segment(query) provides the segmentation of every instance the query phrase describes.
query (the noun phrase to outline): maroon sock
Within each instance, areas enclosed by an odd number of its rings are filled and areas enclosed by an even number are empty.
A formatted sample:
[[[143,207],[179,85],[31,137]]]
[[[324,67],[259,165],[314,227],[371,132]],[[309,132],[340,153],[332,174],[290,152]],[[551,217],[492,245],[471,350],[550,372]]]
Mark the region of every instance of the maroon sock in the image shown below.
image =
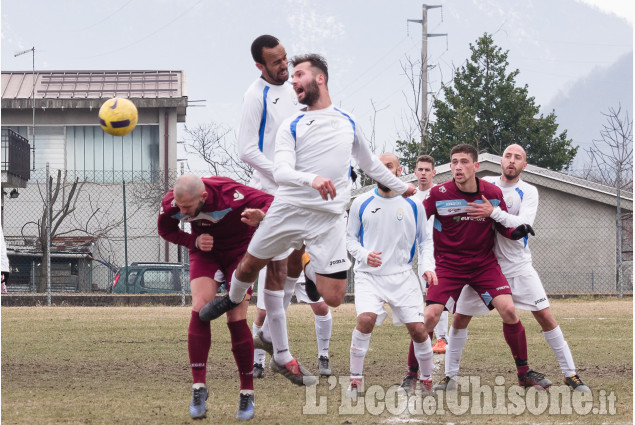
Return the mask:
[[[408,356],[408,373],[411,374],[417,374],[419,367],[418,361],[415,355],[413,339],[412,341],[411,339],[410,344]]]
[[[192,371],[193,383],[206,383],[206,364],[211,344],[211,331],[210,322],[204,322],[200,320],[198,312],[192,311],[191,318],[188,330],[188,350]]]
[[[254,354],[253,335],[245,319],[237,321],[227,323],[230,332],[232,347],[232,351],[238,368],[240,380],[240,389],[245,390],[253,390],[253,370]]]
[[[527,346],[525,330],[520,320],[515,324],[509,324],[503,323],[503,331],[505,339],[510,348],[516,364],[518,375],[525,375],[529,369],[528,363]]]

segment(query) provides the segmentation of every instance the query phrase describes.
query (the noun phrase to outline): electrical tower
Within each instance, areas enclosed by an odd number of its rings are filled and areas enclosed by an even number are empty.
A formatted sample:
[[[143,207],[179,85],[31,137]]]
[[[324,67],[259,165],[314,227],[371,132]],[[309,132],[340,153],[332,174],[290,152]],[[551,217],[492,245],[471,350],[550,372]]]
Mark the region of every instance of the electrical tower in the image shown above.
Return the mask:
[[[443,36],[447,37],[447,34],[432,34],[427,32],[427,13],[428,9],[441,8],[441,5],[430,5],[422,4],[422,19],[420,20],[409,19],[406,21],[422,24],[422,42],[421,65],[421,115],[420,119],[421,133],[421,144],[423,152],[425,152],[425,141],[427,134],[428,120],[429,116],[428,105],[428,62],[427,47],[428,37],[438,37]]]

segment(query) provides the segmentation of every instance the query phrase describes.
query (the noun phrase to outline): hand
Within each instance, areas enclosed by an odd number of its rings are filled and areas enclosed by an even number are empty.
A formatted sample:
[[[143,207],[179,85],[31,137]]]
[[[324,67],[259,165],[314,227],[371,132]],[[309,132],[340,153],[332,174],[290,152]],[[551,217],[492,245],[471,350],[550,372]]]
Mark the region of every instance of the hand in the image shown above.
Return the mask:
[[[256,227],[264,218],[265,214],[262,210],[258,209],[246,208],[241,215],[241,221],[251,226]]]
[[[535,237],[535,233],[533,227],[528,224],[522,224],[513,230],[511,234],[511,238],[514,240],[518,240],[523,238],[530,234]]]
[[[372,267],[377,267],[381,266],[382,263],[381,258],[381,252],[380,252],[373,251],[368,254],[367,260],[367,264]]]
[[[336,189],[333,183],[330,179],[317,176],[312,183],[312,187],[317,190],[320,194],[323,200],[328,200],[329,194],[333,200],[336,195]]]
[[[207,252],[211,251],[213,247],[214,241],[214,237],[208,234],[202,234],[198,236],[196,240],[196,244],[199,250]]]
[[[494,208],[490,201],[483,195],[482,196],[483,203],[478,203],[472,202],[468,203],[468,207],[467,212],[468,216],[478,218],[486,218],[490,216],[494,209]]]
[[[424,280],[429,284],[427,285],[438,285],[438,279],[435,272],[433,271],[429,271],[429,270],[424,272],[423,276]]]
[[[417,193],[417,189],[414,185],[409,183],[408,186],[408,187],[404,193],[401,195],[404,197],[409,197]]]

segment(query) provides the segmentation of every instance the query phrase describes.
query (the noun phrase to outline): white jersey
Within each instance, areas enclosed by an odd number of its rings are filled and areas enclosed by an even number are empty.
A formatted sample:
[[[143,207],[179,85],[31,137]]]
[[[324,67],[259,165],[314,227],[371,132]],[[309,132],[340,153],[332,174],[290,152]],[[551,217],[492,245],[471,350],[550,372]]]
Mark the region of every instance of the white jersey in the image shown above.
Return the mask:
[[[357,260],[355,264],[355,271],[365,272],[377,275],[389,275],[411,270],[411,264],[417,245],[421,251],[428,240],[431,245],[431,239],[427,239],[426,222],[426,214],[423,205],[398,195],[388,198],[379,195],[378,190],[374,189],[356,198],[350,208],[347,227],[347,248],[350,254]],[[382,264],[378,267],[372,267],[367,264],[368,254],[373,251],[381,252],[381,258]]]
[[[421,277],[425,271],[435,271],[434,251],[432,239],[434,222],[434,216],[431,216],[427,222],[427,237],[430,239],[429,243],[424,244],[424,249],[418,251],[418,275]],[[422,205],[424,200],[428,198],[431,188],[435,186],[435,184],[426,190],[420,190],[418,187],[416,193],[409,198],[418,203],[418,205]]]
[[[490,217],[507,228],[514,228],[522,224],[528,224],[533,226],[537,211],[539,197],[536,187],[520,180],[512,185],[501,181],[500,177],[485,177],[484,179],[498,186],[502,191],[507,208],[507,213],[496,207]],[[533,269],[531,252],[528,245],[529,237],[514,241],[497,234],[494,250],[502,271],[505,276],[509,278],[530,273]]]
[[[279,186],[276,197],[287,203],[312,210],[340,214],[344,213],[350,199],[351,185],[350,169],[352,157],[356,159],[359,166],[372,178],[400,194],[407,190],[408,185],[391,173],[371,151],[357,124],[351,115],[331,105],[321,110],[302,111],[284,121],[280,127],[277,134],[274,160],[275,166],[274,177]],[[312,188],[312,183],[317,176],[330,179],[334,184],[336,191],[336,198],[325,201],[317,190]]]
[[[276,133],[282,121],[297,112],[300,107],[294,89],[288,81],[281,85],[272,85],[259,76],[250,86],[244,94],[240,127],[238,137],[238,152],[241,160],[250,165],[254,170],[251,181],[248,185],[273,195],[277,188],[273,176],[273,165]]]

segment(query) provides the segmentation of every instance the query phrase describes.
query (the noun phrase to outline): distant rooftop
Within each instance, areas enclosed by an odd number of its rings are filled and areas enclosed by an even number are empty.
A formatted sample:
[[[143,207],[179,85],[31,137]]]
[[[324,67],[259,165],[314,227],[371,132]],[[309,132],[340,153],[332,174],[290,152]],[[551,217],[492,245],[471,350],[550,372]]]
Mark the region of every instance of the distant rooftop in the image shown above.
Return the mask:
[[[184,71],[148,71],[139,70],[135,71],[59,71],[35,72],[35,99],[105,99],[113,97],[121,97],[143,99],[175,99],[187,96]],[[25,71],[3,71],[1,81],[1,100],[14,100],[31,99],[33,92],[33,72]]]

